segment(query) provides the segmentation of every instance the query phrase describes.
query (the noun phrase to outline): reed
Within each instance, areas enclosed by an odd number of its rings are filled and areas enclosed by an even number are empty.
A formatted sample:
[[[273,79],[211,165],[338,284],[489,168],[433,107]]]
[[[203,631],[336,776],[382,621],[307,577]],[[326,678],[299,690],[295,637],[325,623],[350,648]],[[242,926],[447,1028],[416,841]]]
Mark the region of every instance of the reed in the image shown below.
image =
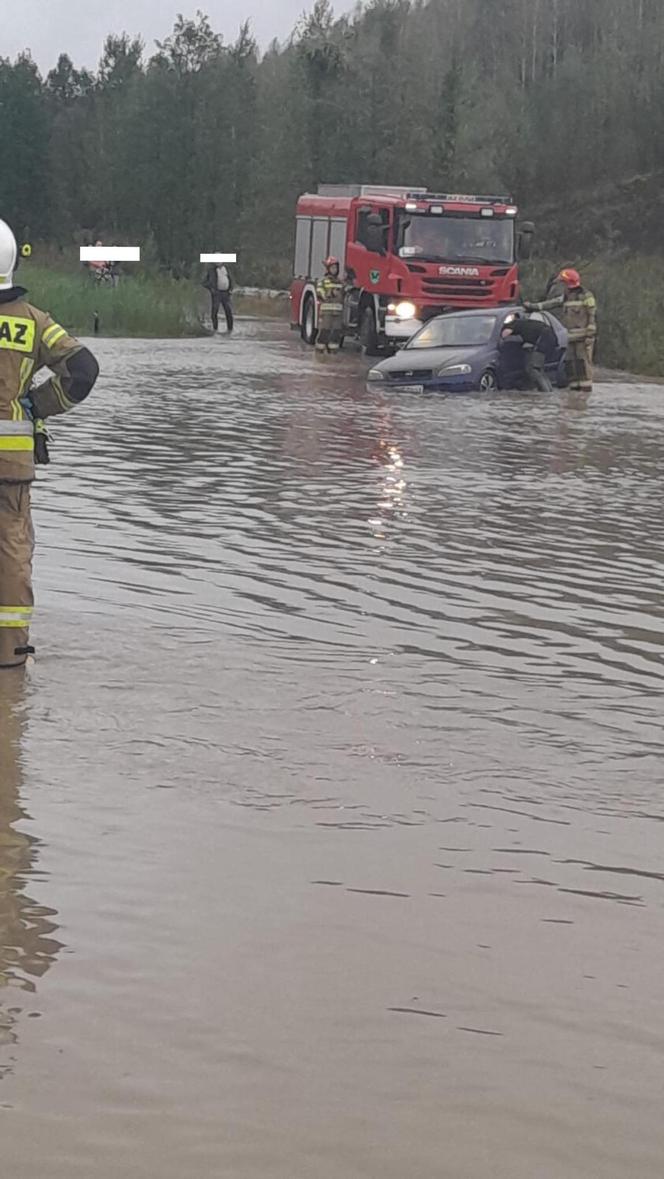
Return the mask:
[[[147,275],[121,278],[117,287],[96,284],[86,271],[75,272],[57,271],[29,264],[21,267],[17,280],[28,288],[28,299],[37,306],[48,311],[72,333],[88,336],[93,333],[96,313],[99,318],[99,331],[103,336],[169,338],[207,335],[204,319],[207,312],[207,299],[204,291],[189,280]]]

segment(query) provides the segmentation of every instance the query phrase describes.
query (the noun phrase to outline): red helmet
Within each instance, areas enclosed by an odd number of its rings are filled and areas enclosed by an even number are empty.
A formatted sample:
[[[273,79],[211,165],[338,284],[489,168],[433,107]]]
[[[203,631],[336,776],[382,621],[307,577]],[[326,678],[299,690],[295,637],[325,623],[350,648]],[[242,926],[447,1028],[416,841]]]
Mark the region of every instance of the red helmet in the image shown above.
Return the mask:
[[[330,269],[334,266],[339,267],[339,259],[333,256],[330,256],[325,259],[324,264],[326,270]]]
[[[562,282],[570,289],[574,289],[581,286],[581,279],[578,271],[571,268],[566,268],[561,271],[559,277]]]

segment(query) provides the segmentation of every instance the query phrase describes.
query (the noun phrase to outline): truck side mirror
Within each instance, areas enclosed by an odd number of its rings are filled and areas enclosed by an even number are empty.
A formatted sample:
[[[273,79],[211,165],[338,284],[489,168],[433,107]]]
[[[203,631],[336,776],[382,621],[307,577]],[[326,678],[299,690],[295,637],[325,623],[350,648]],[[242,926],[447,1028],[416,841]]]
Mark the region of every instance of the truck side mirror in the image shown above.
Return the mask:
[[[518,254],[520,260],[528,260],[532,257],[533,239],[535,231],[535,225],[531,222],[525,222],[521,225],[518,237]]]

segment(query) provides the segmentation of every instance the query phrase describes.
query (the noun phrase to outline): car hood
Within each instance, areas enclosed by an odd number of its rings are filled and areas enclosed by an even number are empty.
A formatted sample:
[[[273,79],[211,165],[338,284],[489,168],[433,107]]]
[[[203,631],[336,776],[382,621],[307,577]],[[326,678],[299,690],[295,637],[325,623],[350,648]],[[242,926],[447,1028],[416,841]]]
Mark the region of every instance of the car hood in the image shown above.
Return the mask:
[[[403,349],[379,363],[376,367],[386,374],[398,372],[416,373],[423,370],[435,370],[459,364],[468,364],[473,366],[485,359],[493,350],[489,345],[464,347],[445,347],[425,349]]]

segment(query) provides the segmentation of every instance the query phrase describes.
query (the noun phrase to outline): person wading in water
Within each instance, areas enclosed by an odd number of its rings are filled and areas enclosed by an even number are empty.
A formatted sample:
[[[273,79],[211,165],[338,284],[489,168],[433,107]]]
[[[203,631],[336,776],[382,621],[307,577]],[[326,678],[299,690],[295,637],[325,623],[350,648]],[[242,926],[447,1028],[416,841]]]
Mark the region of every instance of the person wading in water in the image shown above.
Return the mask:
[[[208,266],[205,278],[202,285],[209,291],[211,298],[211,316],[213,331],[218,331],[219,309],[221,305],[225,315],[227,329],[229,333],[233,331],[234,321],[231,295],[233,288],[233,282],[229,270],[224,263]]]

